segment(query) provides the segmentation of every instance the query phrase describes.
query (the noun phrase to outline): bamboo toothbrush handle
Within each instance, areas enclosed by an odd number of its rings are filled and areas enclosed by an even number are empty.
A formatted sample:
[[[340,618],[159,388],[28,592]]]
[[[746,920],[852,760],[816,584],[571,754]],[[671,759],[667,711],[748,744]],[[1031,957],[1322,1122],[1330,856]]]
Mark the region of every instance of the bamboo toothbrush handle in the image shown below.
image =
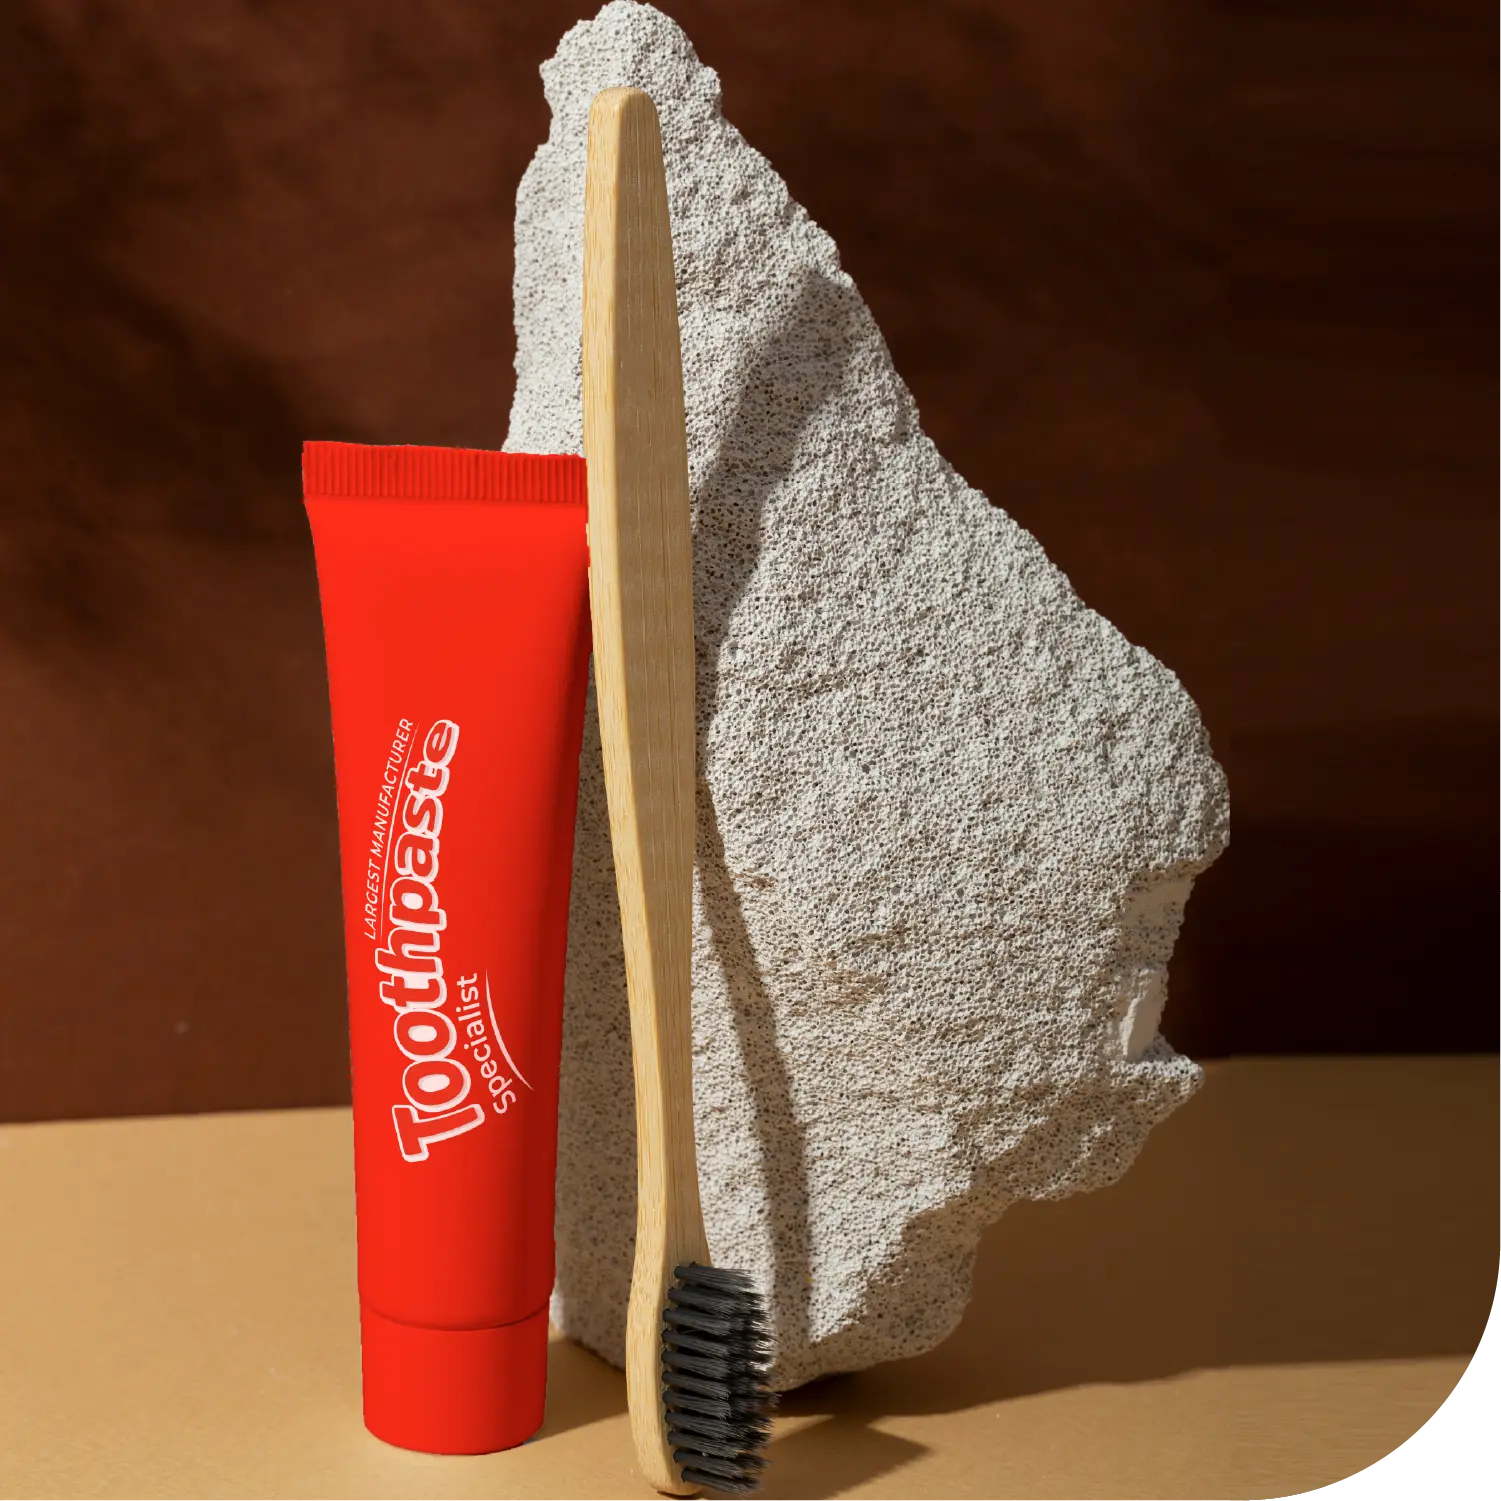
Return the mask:
[[[691,538],[681,365],[669,216],[657,116],[650,97],[638,89],[610,89],[595,97],[589,119],[584,248],[583,393],[595,681],[629,995],[635,1078],[638,1175],[637,1237],[627,1333],[627,1380],[633,1436],[645,1476],[659,1491],[688,1495],[667,1439],[662,1400],[662,1314],[676,1264],[709,1261],[700,1208],[693,1119],[691,1031],[691,899],[694,850],[694,663]]]

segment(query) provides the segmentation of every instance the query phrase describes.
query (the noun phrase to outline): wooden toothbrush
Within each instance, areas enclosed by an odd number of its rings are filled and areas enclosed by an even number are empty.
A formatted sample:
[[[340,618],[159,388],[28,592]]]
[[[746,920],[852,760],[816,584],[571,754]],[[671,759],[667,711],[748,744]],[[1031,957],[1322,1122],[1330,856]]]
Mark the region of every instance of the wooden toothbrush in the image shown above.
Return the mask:
[[[641,1469],[652,1486],[669,1495],[757,1489],[772,1402],[765,1380],[769,1351],[765,1305],[746,1275],[711,1267],[699,1197],[692,1091],[691,966],[694,841],[695,720],[691,529],[682,376],[668,202],[657,115],[650,96],[637,89],[609,89],[594,98],[589,118],[584,240],[583,395],[594,672],[629,997],[636,1097],[638,1230],[627,1326],[627,1384],[632,1432]]]

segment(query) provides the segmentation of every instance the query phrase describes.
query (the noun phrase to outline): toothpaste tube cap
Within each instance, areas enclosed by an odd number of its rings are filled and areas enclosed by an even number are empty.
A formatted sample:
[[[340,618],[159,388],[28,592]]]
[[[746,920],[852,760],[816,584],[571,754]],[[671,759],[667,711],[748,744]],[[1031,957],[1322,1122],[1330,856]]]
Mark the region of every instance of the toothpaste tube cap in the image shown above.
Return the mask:
[[[542,1425],[545,1401],[548,1321],[546,1306],[529,1318],[507,1325],[468,1330],[442,1330],[399,1323],[361,1305],[364,1418],[368,1431],[386,1442],[405,1449],[442,1454],[480,1454],[514,1447],[528,1440]]]

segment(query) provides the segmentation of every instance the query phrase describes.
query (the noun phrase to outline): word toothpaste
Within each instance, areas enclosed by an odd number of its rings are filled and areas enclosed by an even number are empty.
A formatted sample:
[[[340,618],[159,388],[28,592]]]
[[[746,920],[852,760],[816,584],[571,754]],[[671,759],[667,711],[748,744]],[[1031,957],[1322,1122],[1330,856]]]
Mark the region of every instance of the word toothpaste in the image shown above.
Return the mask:
[[[384,976],[379,985],[380,1000],[394,1008],[393,1031],[396,1045],[409,1061],[401,1076],[406,1102],[391,1106],[402,1157],[409,1161],[427,1160],[431,1144],[460,1135],[484,1123],[483,1106],[466,1102],[473,1081],[465,1064],[451,1056],[459,1040],[458,1029],[444,1007],[448,995],[440,949],[447,920],[437,890],[445,794],[460,727],[450,719],[439,719],[423,741],[422,759],[405,771],[399,833],[391,851],[385,944],[375,952],[374,963]]]

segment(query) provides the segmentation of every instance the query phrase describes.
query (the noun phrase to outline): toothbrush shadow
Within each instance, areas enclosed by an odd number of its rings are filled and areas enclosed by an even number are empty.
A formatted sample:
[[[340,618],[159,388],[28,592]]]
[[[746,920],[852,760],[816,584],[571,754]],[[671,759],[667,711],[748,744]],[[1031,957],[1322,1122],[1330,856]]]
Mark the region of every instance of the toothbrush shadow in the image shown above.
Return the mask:
[[[929,1453],[927,1446],[874,1429],[862,1417],[841,1413],[819,1418],[772,1442],[767,1451],[768,1467],[761,1495],[764,1501],[792,1501],[792,1497],[815,1501],[841,1496],[856,1486],[876,1480]]]
[[[853,1487],[877,1479],[928,1453],[926,1446],[873,1429],[871,1415],[846,1411],[806,1413],[807,1408],[817,1409],[833,1391],[837,1402],[842,1386],[838,1378],[788,1395],[791,1411],[778,1421],[767,1453],[768,1467],[761,1495],[765,1501],[799,1498],[811,1501],[840,1496]],[[546,1419],[536,1439],[546,1441],[609,1419],[624,1419],[628,1409],[623,1374],[574,1342],[554,1333],[548,1349],[548,1395]],[[787,1432],[789,1420],[803,1425]]]
[[[538,1438],[554,1437],[627,1413],[626,1390],[622,1373],[600,1358],[554,1330],[549,1339],[546,1414]]]
[[[766,507],[791,470],[802,434],[839,385],[865,316],[854,285],[810,272],[799,285],[775,335],[764,344],[759,360],[748,372],[711,468],[693,487],[694,511],[697,736],[696,859],[702,906],[727,983],[736,1042],[750,1088],[755,1132],[761,1153],[772,1228],[775,1329],[778,1342],[799,1348],[808,1342],[809,1321],[807,1268],[811,1258],[806,1143],[793,1109],[790,1077],[778,1047],[774,1013],[738,892],[729,869],[712,788],[706,778],[710,715],[720,693],[719,660],[729,622],[754,573],[764,533]]]

